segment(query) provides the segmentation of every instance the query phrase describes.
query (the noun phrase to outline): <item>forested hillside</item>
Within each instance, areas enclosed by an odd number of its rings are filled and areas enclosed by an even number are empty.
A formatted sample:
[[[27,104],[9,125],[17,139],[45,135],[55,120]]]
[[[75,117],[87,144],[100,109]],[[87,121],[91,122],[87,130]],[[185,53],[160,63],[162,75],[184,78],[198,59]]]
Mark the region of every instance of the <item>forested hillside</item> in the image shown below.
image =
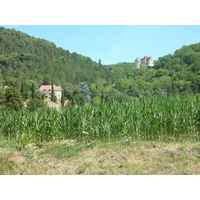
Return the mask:
[[[109,77],[109,72],[107,73],[108,70],[100,64],[93,61],[88,57],[83,56],[76,53],[71,53],[68,51],[56,46],[55,44],[43,39],[38,39],[30,36],[22,32],[1,27],[0,28],[0,85],[5,85],[20,88],[23,80],[24,82],[25,80],[30,89],[33,82],[37,90],[41,84],[51,84],[52,82],[56,85],[61,85],[65,90],[65,97],[71,98],[80,94],[79,83],[84,82],[89,85],[95,82],[98,78],[102,78],[107,80]]]
[[[114,99],[120,101],[128,101],[134,98],[143,97],[148,97],[158,95],[173,95],[180,94],[182,95],[196,93],[200,93],[200,43],[182,47],[180,50],[175,51],[173,55],[167,55],[159,58],[155,63],[155,67],[150,69],[148,68],[135,69],[134,63],[122,63],[106,66],[101,64],[101,60],[97,63],[93,61],[88,57],[83,56],[76,53],[72,53],[57,46],[53,43],[46,40],[32,37],[22,32],[11,29],[0,27],[0,86],[6,85],[20,88],[24,80],[29,86],[34,83],[37,89],[42,84],[51,84],[52,82],[56,85],[60,85],[64,90],[65,98],[72,100],[75,96],[79,95],[76,100],[80,99],[80,92],[89,101],[96,104],[103,100],[108,102]]]
[[[42,84],[50,84],[52,79],[58,85],[64,84],[66,82],[78,83],[85,80],[89,83],[93,82],[99,76],[96,69],[94,68],[98,68],[98,64],[94,62],[88,57],[81,56],[76,53],[69,53],[69,51],[61,48],[57,48],[55,44],[43,39],[37,39],[19,31],[7,29],[0,27],[0,62],[1,72],[7,85],[14,85],[18,86],[22,80],[33,80],[37,81],[39,85]]]
[[[200,43],[188,46],[184,46],[179,50],[175,51],[173,55],[171,54],[161,57],[155,62],[155,66],[152,68],[144,68],[136,69],[130,64],[121,64],[110,66],[113,72],[117,73],[118,75],[121,74],[120,78],[115,81],[115,89],[116,89],[130,96],[135,97],[161,95],[174,95],[178,94],[180,95],[191,94],[195,94],[200,92]]]

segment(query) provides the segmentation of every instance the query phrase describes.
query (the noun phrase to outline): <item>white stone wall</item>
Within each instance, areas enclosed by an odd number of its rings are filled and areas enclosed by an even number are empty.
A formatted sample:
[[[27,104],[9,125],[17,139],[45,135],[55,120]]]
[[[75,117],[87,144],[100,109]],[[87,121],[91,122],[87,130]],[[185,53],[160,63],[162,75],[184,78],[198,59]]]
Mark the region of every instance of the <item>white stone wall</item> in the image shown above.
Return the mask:
[[[148,64],[148,66],[154,66],[154,62],[152,58],[150,57]]]
[[[142,60],[141,65],[141,67],[146,67],[147,66],[146,63],[147,65],[146,61],[147,60]]]
[[[135,64],[136,64],[136,68],[139,69],[141,64],[141,61],[136,61]]]
[[[61,100],[62,95],[62,91],[58,90],[55,90],[55,95],[58,100]]]
[[[137,69],[139,69],[141,64],[141,60],[137,57],[135,60],[135,65]]]

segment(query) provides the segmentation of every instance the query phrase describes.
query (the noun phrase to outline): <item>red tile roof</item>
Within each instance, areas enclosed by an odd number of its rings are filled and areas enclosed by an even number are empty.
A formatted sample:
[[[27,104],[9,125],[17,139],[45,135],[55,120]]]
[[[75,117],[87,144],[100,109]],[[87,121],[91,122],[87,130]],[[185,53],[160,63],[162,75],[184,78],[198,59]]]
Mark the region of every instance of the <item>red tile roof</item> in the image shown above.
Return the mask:
[[[40,91],[46,93],[51,93],[52,85],[41,85],[40,87]],[[60,90],[62,90],[61,86],[59,86],[53,85],[55,91]]]

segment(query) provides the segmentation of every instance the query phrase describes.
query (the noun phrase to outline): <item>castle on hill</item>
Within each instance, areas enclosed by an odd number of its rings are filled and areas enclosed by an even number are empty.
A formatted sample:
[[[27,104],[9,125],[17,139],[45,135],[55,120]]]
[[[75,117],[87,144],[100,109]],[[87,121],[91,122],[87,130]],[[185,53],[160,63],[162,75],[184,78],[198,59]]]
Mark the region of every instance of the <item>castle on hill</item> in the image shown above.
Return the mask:
[[[150,67],[154,66],[154,62],[152,58],[147,56],[143,56],[145,57],[140,59],[137,57],[135,60],[135,64],[137,69],[141,68],[142,67]]]

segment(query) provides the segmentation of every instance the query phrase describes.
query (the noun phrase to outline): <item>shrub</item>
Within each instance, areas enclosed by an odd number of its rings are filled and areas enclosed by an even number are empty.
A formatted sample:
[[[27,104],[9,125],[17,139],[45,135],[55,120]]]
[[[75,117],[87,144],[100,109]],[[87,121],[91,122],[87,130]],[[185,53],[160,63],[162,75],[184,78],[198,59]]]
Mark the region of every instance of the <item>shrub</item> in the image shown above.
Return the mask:
[[[27,104],[27,108],[28,106],[29,110],[33,111],[37,109],[38,108],[45,108],[46,106],[46,104],[43,100],[39,99],[31,99]]]
[[[5,94],[5,100],[7,109],[14,110],[18,110],[23,107],[23,99],[21,95],[19,90],[18,89],[14,87],[9,87],[11,88],[7,88]]]

